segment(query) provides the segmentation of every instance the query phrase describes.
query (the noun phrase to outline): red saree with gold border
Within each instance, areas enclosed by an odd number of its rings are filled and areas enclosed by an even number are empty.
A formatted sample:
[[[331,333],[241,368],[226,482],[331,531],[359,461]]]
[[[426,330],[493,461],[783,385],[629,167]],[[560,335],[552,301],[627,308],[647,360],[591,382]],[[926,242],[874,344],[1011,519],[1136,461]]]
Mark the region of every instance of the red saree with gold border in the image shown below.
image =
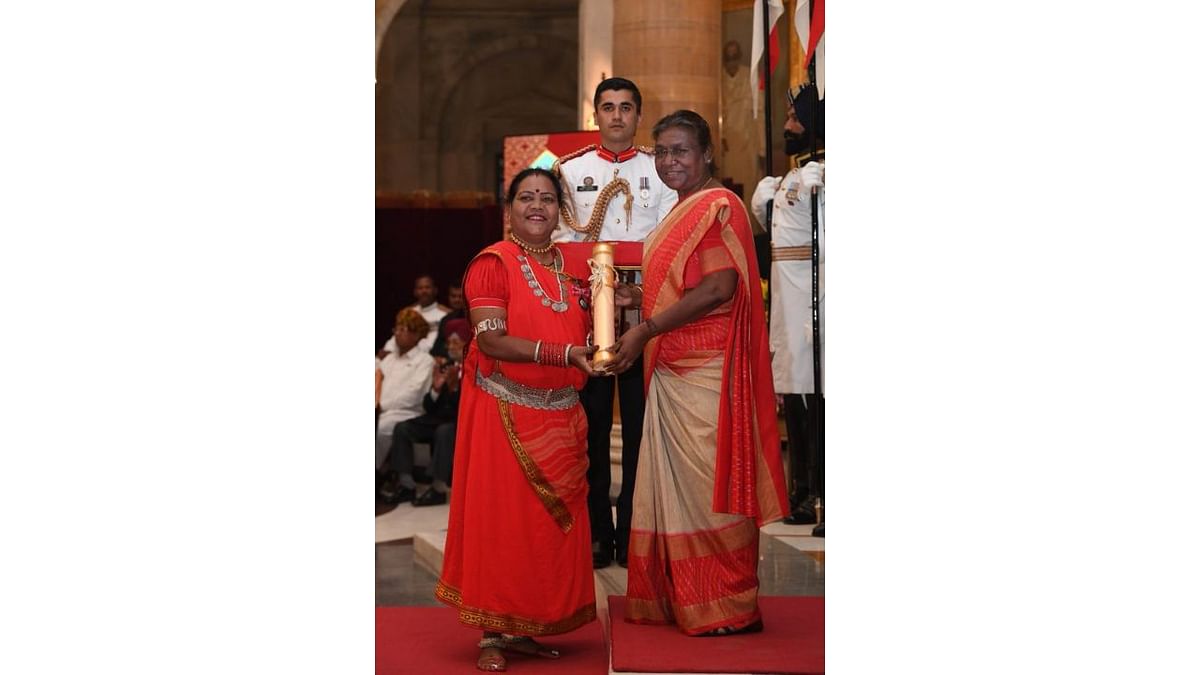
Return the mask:
[[[689,636],[721,628],[738,629],[761,619],[757,604],[758,527],[786,515],[786,501],[765,317],[749,221],[740,199],[725,189],[704,190],[679,203],[645,242],[643,315],[651,316],[678,301],[700,276],[722,269],[736,269],[739,279],[733,299],[700,319],[651,339],[645,350],[647,404],[635,491],[629,557],[627,620],[636,623],[675,623]]]
[[[576,397],[572,406],[555,409],[540,408],[535,391],[575,394],[586,378],[578,369],[495,361],[471,345],[464,363],[447,536],[442,572],[436,588],[437,599],[458,609],[460,622],[467,626],[519,635],[549,635],[568,632],[596,618],[586,495],[586,417]],[[558,313],[543,305],[523,276],[520,249],[508,241],[485,248],[470,264],[463,287],[470,307],[505,307],[508,335],[549,342],[584,344],[591,320],[576,296],[567,292],[568,311]],[[529,266],[547,295],[558,295],[554,275],[534,262]],[[496,395],[496,382],[528,399],[525,404]]]

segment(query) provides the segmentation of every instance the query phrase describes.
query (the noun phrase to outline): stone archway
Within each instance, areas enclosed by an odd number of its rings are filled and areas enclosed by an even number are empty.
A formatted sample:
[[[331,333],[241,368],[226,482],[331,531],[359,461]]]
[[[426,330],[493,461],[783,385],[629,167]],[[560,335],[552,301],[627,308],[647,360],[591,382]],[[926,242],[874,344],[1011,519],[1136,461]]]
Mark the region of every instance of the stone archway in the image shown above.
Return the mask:
[[[444,190],[492,190],[485,176],[494,173],[493,158],[479,159],[491,152],[483,139],[493,139],[502,117],[510,135],[531,128],[539,131],[575,129],[577,120],[562,121],[556,116],[564,100],[573,108],[578,76],[578,17],[574,0],[530,0],[528,14],[506,4],[500,8],[488,0],[424,0],[402,3],[392,0],[377,0],[377,27],[376,82],[376,188],[381,191]],[[459,155],[450,162],[454,166],[471,165],[466,174],[442,169],[445,152]],[[525,105],[503,103],[516,94],[523,96]],[[481,120],[490,115],[491,127],[483,129]]]
[[[393,19],[406,2],[406,0],[376,0],[375,5],[376,32],[375,33],[375,52],[376,66],[378,66],[378,60],[382,42]]]
[[[432,100],[427,110],[433,113],[424,119],[424,131],[432,132],[437,127],[439,119],[455,90],[461,86],[461,82],[479,69],[493,63],[502,55],[518,52],[531,52],[556,54],[560,60],[570,54],[571,68],[576,71],[577,39],[569,40],[550,35],[526,34],[515,35],[509,34],[497,37],[460,54],[459,58],[450,67],[440,82],[441,86],[428,93]],[[573,86],[578,76],[575,71],[570,81]]]
[[[491,192],[497,186],[496,156],[502,149],[504,136],[570,130],[576,127],[576,112],[574,100],[574,63],[563,63],[557,52],[525,48],[506,51],[479,62],[457,81],[447,93],[440,108],[433,108],[431,117],[437,121],[436,133],[439,164],[439,185],[441,190],[479,190]],[[541,73],[545,80],[522,77],[519,73]]]

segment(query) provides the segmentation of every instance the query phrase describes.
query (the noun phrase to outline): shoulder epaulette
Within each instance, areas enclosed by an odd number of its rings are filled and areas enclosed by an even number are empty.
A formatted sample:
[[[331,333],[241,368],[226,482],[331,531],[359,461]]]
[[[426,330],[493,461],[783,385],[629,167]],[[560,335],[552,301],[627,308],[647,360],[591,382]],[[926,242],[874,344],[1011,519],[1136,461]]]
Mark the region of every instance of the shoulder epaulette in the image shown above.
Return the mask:
[[[813,151],[807,151],[798,155],[791,155],[790,160],[791,166],[794,168],[799,168],[806,162],[814,160],[819,161],[823,161],[825,157],[825,148],[821,148],[816,151],[815,157]]]
[[[641,152],[653,156],[654,154],[654,148],[650,146],[641,145],[636,147]]]
[[[560,157],[556,162],[556,164],[561,164],[581,156],[598,148],[597,144],[592,144],[576,150]]]

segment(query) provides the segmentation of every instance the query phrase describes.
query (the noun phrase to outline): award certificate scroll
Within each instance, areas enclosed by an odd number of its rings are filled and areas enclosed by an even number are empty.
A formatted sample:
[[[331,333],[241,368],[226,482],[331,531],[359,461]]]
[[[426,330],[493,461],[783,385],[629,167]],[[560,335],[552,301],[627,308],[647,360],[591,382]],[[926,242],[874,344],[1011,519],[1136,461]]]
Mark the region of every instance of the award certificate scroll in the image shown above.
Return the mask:
[[[615,343],[615,289],[616,274],[613,264],[613,245],[609,243],[596,243],[592,250],[592,257],[588,262],[591,273],[589,279],[591,284],[593,320],[593,343],[600,349],[593,355],[593,368],[601,367],[613,359],[613,354],[606,349]]]

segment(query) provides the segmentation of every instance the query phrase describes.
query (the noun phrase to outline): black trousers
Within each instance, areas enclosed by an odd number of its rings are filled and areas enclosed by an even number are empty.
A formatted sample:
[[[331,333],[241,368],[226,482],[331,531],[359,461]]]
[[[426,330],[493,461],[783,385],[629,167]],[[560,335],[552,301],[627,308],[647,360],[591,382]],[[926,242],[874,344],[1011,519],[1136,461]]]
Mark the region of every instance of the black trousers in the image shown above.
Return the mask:
[[[456,421],[445,422],[424,415],[396,425],[393,436],[392,448],[387,460],[391,468],[401,474],[412,475],[415,455],[414,443],[431,443],[431,473],[433,478],[449,485],[452,473],[456,426]]]
[[[579,394],[588,420],[588,506],[593,542],[614,544],[618,552],[627,552],[638,456],[642,434],[645,405],[642,358],[640,356],[630,369],[618,376],[596,377],[590,378]],[[613,401],[614,387],[617,391],[622,423],[622,478],[621,489],[617,502],[617,517],[614,529],[609,493],[611,486],[610,437],[613,417]]]
[[[817,434],[817,426],[819,411],[813,394],[783,394],[784,408],[788,438],[789,460],[792,485],[790,500],[793,509],[808,496],[824,497],[824,456],[820,451]]]

